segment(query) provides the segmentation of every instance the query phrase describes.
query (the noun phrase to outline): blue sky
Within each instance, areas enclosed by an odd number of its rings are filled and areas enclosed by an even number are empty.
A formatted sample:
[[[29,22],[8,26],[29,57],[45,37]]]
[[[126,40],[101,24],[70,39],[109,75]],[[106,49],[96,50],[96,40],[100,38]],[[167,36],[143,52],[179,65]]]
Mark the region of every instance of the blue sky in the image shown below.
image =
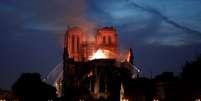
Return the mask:
[[[172,71],[177,74],[181,71],[181,67],[186,61],[195,58],[195,56],[201,53],[201,1],[199,0],[0,0],[0,23],[1,21],[0,30],[0,67],[2,72],[0,75],[0,87],[8,89],[21,73],[26,72],[37,72],[41,73],[43,77],[48,74],[54,66],[62,60],[62,55],[63,39],[66,28],[70,25],[77,25],[86,26],[90,30],[98,27],[107,26],[116,26],[119,36],[120,49],[125,50],[133,47],[135,63],[142,69],[142,75],[150,77],[151,74],[156,75],[164,71]]]

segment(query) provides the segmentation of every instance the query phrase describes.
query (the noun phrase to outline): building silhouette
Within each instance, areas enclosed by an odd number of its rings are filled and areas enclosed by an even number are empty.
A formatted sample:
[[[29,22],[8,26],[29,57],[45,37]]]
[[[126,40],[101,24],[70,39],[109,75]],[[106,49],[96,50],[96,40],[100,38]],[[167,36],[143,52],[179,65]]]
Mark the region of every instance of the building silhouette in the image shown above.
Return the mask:
[[[133,54],[132,49],[128,50],[128,53],[123,55],[119,52],[118,45],[118,37],[116,29],[113,27],[104,27],[97,30],[95,36],[94,40],[90,40],[88,35],[82,28],[78,27],[69,27],[66,32],[65,37],[64,49],[63,58],[63,78],[57,82],[57,88],[58,92],[66,99],[74,101],[101,100],[115,101],[119,101],[123,99],[123,87],[128,80],[134,78],[138,77],[139,70],[134,66],[133,61]]]

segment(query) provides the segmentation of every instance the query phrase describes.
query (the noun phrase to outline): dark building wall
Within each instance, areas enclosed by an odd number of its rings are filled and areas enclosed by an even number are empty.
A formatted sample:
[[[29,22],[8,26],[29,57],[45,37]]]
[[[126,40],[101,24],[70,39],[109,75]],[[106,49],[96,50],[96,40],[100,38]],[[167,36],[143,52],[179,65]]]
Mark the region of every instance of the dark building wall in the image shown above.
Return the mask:
[[[133,64],[131,64],[127,61],[123,62],[116,61],[119,57],[118,46],[118,41],[117,34],[116,30],[112,27],[106,27],[98,29],[95,38],[96,40],[93,42],[87,42],[85,34],[81,28],[77,27],[73,27],[68,29],[66,33],[65,40],[63,59],[63,65],[64,63],[63,72],[63,92],[64,98],[69,99],[67,100],[75,101],[80,99],[106,99],[110,101],[119,101],[120,99],[120,90],[122,82],[123,84],[129,79],[131,79],[133,70]],[[106,55],[110,56],[106,59],[89,60],[89,58],[92,54],[98,50],[98,49],[111,51]]]
[[[94,60],[86,62],[78,62],[74,61],[70,58],[66,63],[65,67],[63,68],[65,69],[64,74],[64,85],[64,94],[68,99],[69,97],[73,100],[81,98],[79,97],[85,98],[102,99],[100,98],[107,99],[113,101],[119,101],[120,99],[120,87],[123,82],[127,81],[128,77],[130,77],[129,79],[131,79],[131,78],[130,71],[120,66],[116,66],[116,61],[112,59],[104,59]],[[92,74],[89,73],[93,72],[92,73]]]

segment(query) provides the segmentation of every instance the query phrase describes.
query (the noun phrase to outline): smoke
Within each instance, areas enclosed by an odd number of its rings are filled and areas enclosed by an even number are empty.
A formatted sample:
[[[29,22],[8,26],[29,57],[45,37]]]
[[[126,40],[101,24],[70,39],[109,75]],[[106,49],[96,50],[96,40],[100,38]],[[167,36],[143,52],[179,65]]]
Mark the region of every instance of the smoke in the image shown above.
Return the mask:
[[[144,7],[132,1],[128,0],[126,1],[132,4],[132,5],[142,10],[157,16],[161,18],[162,20],[171,25],[188,33],[194,34],[196,38],[197,37],[200,37],[201,36],[201,32],[200,32],[196,30],[194,30],[185,26],[181,25],[174,21],[169,18],[158,11],[154,9],[146,7]]]
[[[128,47],[126,48],[130,47],[137,47],[135,46],[138,45],[146,44],[144,43],[152,37],[155,36],[157,36],[159,31],[161,27],[162,22],[163,20],[159,17],[155,15],[151,14],[150,15],[149,19],[139,21],[138,23],[134,23],[134,24],[132,23],[124,24],[120,26],[117,27],[119,28],[121,32],[119,33],[131,33],[129,34],[119,34],[121,43],[119,44],[123,44],[120,46],[124,46],[121,48]],[[132,46],[129,44],[127,43],[133,43],[133,40],[135,40],[135,42]],[[142,25],[142,27],[139,27],[139,25]],[[136,34],[131,34],[134,33]]]
[[[88,18],[87,17],[87,0],[70,0],[70,2],[66,5],[67,7],[67,12],[65,13],[68,13],[67,20],[68,25],[71,26],[78,26],[82,28],[89,36],[89,38],[92,34],[93,36],[93,30],[95,29],[96,25],[96,23]]]

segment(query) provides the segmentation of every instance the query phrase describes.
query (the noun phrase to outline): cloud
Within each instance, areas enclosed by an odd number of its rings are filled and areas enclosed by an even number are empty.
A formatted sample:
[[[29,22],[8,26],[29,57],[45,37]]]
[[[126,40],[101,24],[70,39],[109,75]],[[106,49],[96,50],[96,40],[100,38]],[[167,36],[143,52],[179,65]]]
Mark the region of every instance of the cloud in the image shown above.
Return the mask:
[[[63,37],[66,29],[68,25],[78,25],[85,26],[90,30],[97,26],[115,26],[119,34],[120,43],[124,46],[131,47],[135,50],[137,55],[141,52],[144,57],[138,56],[142,59],[141,63],[147,65],[143,68],[151,68],[144,61],[150,56],[150,60],[147,60],[153,68],[165,65],[157,65],[158,61],[162,61],[164,57],[163,55],[171,51],[172,47],[181,48],[179,47],[190,46],[196,44],[201,44],[200,39],[201,40],[199,32],[201,28],[200,20],[201,22],[201,2],[198,0],[133,0],[138,5],[132,5],[132,1],[128,2],[127,0],[0,0],[0,22],[2,23],[0,26],[0,42],[1,50],[5,50],[0,55],[8,59],[1,59],[2,61],[0,64],[6,67],[10,66],[14,68],[13,71],[17,71],[20,66],[21,68],[20,72],[25,70],[30,71],[35,70],[37,66],[38,71],[48,72],[54,65],[59,60],[62,53]],[[161,57],[159,57],[155,61],[150,54],[150,49],[153,49],[156,55],[161,52]],[[178,53],[185,50],[191,50],[191,46],[183,49],[179,49]],[[186,51],[185,54],[179,54],[185,56],[191,52]],[[159,50],[163,46],[169,49]],[[12,59],[6,55],[12,54]],[[24,62],[26,59],[26,66],[24,67]],[[200,45],[194,47],[196,50]],[[40,69],[42,64],[43,70]],[[19,57],[25,57],[20,59]],[[173,55],[170,60],[174,57]],[[150,48],[145,47],[150,46]]]
[[[186,23],[185,22],[189,22],[188,18],[182,19],[181,18],[183,17],[184,13],[179,13],[182,15],[177,15],[180,9],[179,10],[175,9],[174,3],[181,3],[180,0],[172,1],[162,1],[155,3],[154,1],[150,1],[150,4],[149,2],[145,0],[141,1],[137,1],[142,4],[140,5],[133,1],[123,0],[104,0],[102,1],[92,2],[96,5],[93,9],[95,8],[94,12],[92,12],[90,12],[94,14],[90,14],[95,18],[97,22],[101,20],[101,25],[112,25],[117,27],[120,32],[121,40],[123,40],[127,37],[129,42],[134,41],[136,44],[136,42],[140,44],[150,44],[151,41],[152,43],[154,38],[154,44],[167,45],[167,44],[164,43],[169,41],[160,42],[159,40],[169,40],[167,36],[172,37],[176,37],[178,38],[173,38],[171,39],[175,41],[170,41],[169,45],[171,45],[171,43],[174,47],[176,43],[172,42],[182,43],[184,44],[176,44],[179,45],[187,45],[196,43],[200,43],[201,34],[200,34],[199,30],[193,30],[198,28],[193,28]],[[193,21],[198,17],[194,16],[190,19],[190,21]],[[183,7],[182,4],[181,5],[177,7],[187,8],[188,7]],[[184,3],[185,5],[189,4],[186,0]],[[168,32],[168,30],[173,30],[172,32]],[[189,12],[193,10],[187,10],[190,11],[185,13],[191,13]],[[193,39],[197,41],[194,41],[189,39]],[[145,4],[148,2],[149,4],[150,5]],[[167,17],[166,15],[166,11],[168,15]],[[174,19],[179,19],[179,20],[174,21],[176,20]],[[172,26],[171,28],[168,26]],[[163,30],[162,32],[161,34],[161,30]],[[167,32],[169,33],[164,33]]]
[[[201,43],[201,41],[199,41],[201,37],[201,32],[197,30],[192,29],[191,27],[187,27],[184,25],[182,25],[175,21],[164,15],[160,12],[159,11],[159,10],[151,8],[146,6],[147,7],[138,4],[136,3],[137,2],[126,0],[130,3],[135,7],[136,7],[142,10],[143,11],[144,11],[148,12],[157,16],[161,19],[166,23],[178,29],[180,29],[179,31],[177,30],[171,34],[168,35],[172,38],[170,38],[165,36],[164,37],[160,37],[154,36],[156,38],[153,38],[153,37],[149,39],[149,43],[151,43],[154,41],[152,39],[157,39],[157,41],[155,40],[154,43],[157,44],[157,43],[163,45],[161,44],[166,45],[174,45],[172,46],[179,45],[177,46],[183,45],[187,45],[197,43]],[[163,25],[161,28],[162,29],[166,31],[168,31],[169,27],[165,27],[167,28],[165,30]],[[180,35],[180,34],[184,34],[185,35]],[[188,11],[187,13],[189,13]],[[151,39],[152,41],[150,41]],[[183,37],[184,36],[186,37]]]

